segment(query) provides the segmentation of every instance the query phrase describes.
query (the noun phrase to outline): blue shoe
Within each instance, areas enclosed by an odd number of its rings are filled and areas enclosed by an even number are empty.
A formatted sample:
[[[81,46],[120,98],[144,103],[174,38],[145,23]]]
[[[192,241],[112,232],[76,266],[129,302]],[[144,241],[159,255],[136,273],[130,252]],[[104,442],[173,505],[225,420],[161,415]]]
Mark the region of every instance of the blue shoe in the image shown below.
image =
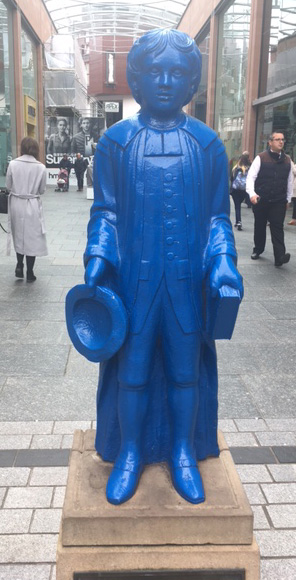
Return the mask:
[[[109,503],[116,505],[118,505],[127,501],[135,494],[142,472],[142,465],[139,461],[136,454],[130,452],[125,453],[121,453],[117,459],[108,480],[106,490],[106,496]]]
[[[177,493],[187,501],[194,504],[198,504],[205,501],[205,494],[201,477],[200,473],[198,469],[197,465],[188,467],[182,467],[171,464],[171,472],[172,482]]]

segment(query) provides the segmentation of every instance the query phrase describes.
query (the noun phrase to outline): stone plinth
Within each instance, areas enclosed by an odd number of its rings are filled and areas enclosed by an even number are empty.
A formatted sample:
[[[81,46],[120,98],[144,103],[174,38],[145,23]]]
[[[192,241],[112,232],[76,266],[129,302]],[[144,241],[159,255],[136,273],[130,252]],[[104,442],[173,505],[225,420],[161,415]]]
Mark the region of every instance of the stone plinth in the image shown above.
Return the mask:
[[[253,537],[253,515],[223,436],[219,434],[220,457],[207,460],[199,463],[206,494],[206,501],[198,505],[189,504],[176,493],[171,483],[169,471],[165,464],[148,466],[143,473],[137,492],[131,500],[121,506],[113,506],[107,502],[105,495],[106,484],[112,465],[102,461],[94,452],[94,441],[95,431],[90,430],[85,432],[76,431],[71,456],[68,481],[58,548],[57,565],[57,580],[73,580],[74,572],[130,572],[167,570],[172,571],[182,570],[185,577],[185,571],[202,570],[245,570],[245,580],[259,580],[259,552]]]

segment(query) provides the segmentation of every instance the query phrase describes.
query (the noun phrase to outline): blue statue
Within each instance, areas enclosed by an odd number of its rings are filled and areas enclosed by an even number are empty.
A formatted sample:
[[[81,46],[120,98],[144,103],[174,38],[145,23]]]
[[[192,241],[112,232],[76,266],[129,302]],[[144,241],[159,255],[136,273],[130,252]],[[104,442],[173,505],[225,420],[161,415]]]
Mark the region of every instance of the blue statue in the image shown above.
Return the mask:
[[[115,463],[107,484],[107,500],[113,504],[122,504],[135,494],[145,464],[164,461],[168,462],[174,487],[183,498],[195,504],[204,502],[205,496],[197,461],[219,454],[217,439],[217,370],[215,346],[209,320],[205,320],[207,310],[213,328],[218,321],[218,338],[231,337],[238,306],[243,294],[242,279],[236,268],[236,253],[229,215],[228,164],[224,147],[215,132],[199,121],[184,114],[182,107],[189,103],[199,84],[201,73],[201,55],[194,41],[185,34],[175,30],[155,30],[147,33],[135,42],[128,56],[128,82],[134,97],[141,106],[139,114],[116,124],[105,132],[98,144],[94,162],[94,199],[88,229],[88,239],[85,255],[85,301],[80,302],[72,289],[72,302],[79,302],[83,317],[84,306],[103,288],[127,314],[128,330],[122,320],[119,325],[122,347],[101,364],[97,401],[96,449],[103,459]],[[68,326],[77,324],[90,346],[95,344],[94,336],[100,325],[100,314],[92,316],[87,305],[89,324],[96,326],[90,331],[78,312],[73,323],[73,311],[68,307]],[[103,326],[111,329],[115,322],[110,319]],[[223,319],[225,324],[232,327],[223,333]]]

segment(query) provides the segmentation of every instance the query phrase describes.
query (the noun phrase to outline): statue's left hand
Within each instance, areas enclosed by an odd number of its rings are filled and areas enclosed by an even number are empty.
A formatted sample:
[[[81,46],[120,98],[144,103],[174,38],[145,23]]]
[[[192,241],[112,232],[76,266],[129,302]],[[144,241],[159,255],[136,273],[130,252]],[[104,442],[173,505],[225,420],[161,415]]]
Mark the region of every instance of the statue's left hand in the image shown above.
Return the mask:
[[[231,256],[224,254],[214,257],[210,273],[210,287],[212,295],[215,296],[223,285],[227,285],[233,288],[238,289],[240,293],[241,299],[243,298],[243,281],[242,277],[238,271]]]

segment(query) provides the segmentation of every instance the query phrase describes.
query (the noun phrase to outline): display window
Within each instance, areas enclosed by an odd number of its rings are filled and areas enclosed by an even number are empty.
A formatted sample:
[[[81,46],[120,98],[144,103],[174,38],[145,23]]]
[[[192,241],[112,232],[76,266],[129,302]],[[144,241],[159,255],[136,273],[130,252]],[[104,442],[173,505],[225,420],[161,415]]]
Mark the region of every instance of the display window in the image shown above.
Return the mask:
[[[244,110],[246,94],[246,83],[250,29],[251,0],[236,0],[227,6],[219,15],[217,62],[214,127],[225,145],[229,159],[236,159],[242,154],[242,136],[244,120]]]
[[[15,114],[14,71],[12,21],[11,12],[2,0],[0,0],[0,187],[5,186],[5,178],[8,165],[12,158],[16,156],[16,137]]]
[[[36,139],[38,134],[37,129],[38,118],[37,115],[37,52],[35,43],[26,30],[22,27],[21,38],[22,64],[23,103],[24,109],[24,124],[25,122],[24,132],[25,136],[29,136]]]

